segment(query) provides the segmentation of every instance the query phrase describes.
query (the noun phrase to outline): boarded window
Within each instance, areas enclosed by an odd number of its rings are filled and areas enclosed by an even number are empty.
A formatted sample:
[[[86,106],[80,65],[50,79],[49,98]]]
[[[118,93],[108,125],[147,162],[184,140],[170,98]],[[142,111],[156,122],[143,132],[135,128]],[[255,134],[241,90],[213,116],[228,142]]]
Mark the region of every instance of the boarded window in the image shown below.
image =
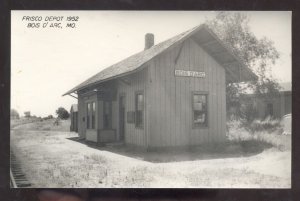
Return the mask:
[[[207,94],[195,93],[193,93],[193,123],[194,127],[207,127],[208,123],[207,108],[208,103],[207,102]]]
[[[112,127],[112,102],[110,101],[104,101],[103,107],[104,105],[103,112],[103,125],[104,129],[111,129]]]
[[[144,97],[142,92],[137,92],[135,98],[135,123],[136,127],[144,128],[143,127],[143,119],[144,103]]]

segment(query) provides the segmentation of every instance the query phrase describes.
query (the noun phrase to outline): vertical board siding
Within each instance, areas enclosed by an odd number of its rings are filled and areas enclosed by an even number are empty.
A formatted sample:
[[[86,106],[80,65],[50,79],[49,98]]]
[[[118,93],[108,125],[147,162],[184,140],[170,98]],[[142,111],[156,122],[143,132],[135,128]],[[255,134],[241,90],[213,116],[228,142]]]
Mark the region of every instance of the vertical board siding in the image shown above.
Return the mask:
[[[148,100],[151,105],[149,113],[149,146],[158,147],[196,145],[221,141],[225,139],[226,126],[225,83],[225,69],[219,64],[206,52],[196,43],[191,38],[184,42],[156,57],[149,68],[149,85]],[[208,92],[208,128],[193,128],[192,115],[192,91]],[[182,77],[175,77],[174,73],[175,69],[198,71],[203,71],[207,74],[205,78]],[[175,60],[179,53],[179,56],[176,65]],[[181,51],[180,50],[181,45],[183,45]]]
[[[98,121],[98,129],[103,129],[103,111],[104,113],[103,108],[103,101],[98,100],[98,111],[97,109],[98,113],[97,111]]]
[[[249,96],[249,100],[248,102],[246,101],[245,103],[252,103],[256,102],[256,104],[257,118],[262,119],[266,118],[266,114],[267,106],[268,103],[272,103],[273,105],[273,117],[276,118],[280,119],[283,116],[287,114],[291,113],[292,106],[291,105],[291,94],[288,94],[282,93],[277,96],[270,98],[262,97],[254,95]]]
[[[83,97],[79,95],[78,98],[78,133],[81,138],[85,138],[85,130],[84,123],[86,122],[83,122],[83,118],[85,115],[84,110],[85,112],[84,108],[84,104]]]
[[[87,95],[83,95],[79,93],[78,96],[78,126],[79,132],[78,130],[79,136],[88,140],[96,141],[97,139],[97,130],[96,130],[98,127],[98,115],[96,111],[95,118],[95,129],[86,129],[86,120],[87,122],[86,115],[86,105],[87,103],[92,101],[95,102],[96,110],[97,112],[97,97],[95,93]],[[85,121],[83,121],[83,118],[85,118]]]
[[[146,108],[147,100],[146,96],[147,96],[146,90],[147,76],[147,70],[146,68],[143,70],[123,78],[126,79],[131,83],[128,84],[121,82],[118,83],[118,87],[117,100],[114,104],[113,115],[115,118],[115,125],[117,129],[117,138],[119,139],[119,98],[121,94],[125,96],[125,143],[131,145],[142,146],[146,146],[146,138],[145,138],[147,126],[146,117]],[[136,128],[134,123],[127,123],[127,111],[135,111],[135,93],[139,91],[143,91],[144,99],[144,128]]]
[[[157,97],[155,96],[156,90],[156,74],[155,69],[156,71],[155,64],[155,60],[153,60],[150,64],[148,68],[149,76],[150,76],[149,81],[148,100],[148,104],[150,104],[149,111],[148,109],[149,119],[149,144],[155,144],[155,142],[159,140],[155,139],[157,138],[157,135],[155,135],[154,131],[154,126],[157,125],[156,119],[157,109],[157,104],[156,106],[157,100],[156,101],[154,97]]]
[[[119,107],[118,109],[117,104],[118,103],[115,99],[115,101],[112,101],[112,128],[116,130],[116,134],[118,133],[119,128],[118,121],[119,123],[118,118],[119,115],[118,112]],[[118,137],[115,139],[119,139],[118,135],[116,135]]]

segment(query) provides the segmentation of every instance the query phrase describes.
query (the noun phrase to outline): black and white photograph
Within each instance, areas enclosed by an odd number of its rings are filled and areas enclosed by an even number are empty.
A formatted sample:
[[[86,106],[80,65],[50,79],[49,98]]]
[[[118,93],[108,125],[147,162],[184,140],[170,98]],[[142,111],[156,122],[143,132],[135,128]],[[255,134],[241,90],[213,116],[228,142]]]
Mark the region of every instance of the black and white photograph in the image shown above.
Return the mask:
[[[11,10],[11,97],[10,120],[10,188],[272,188],[291,189],[292,111],[292,11],[179,11],[47,10]]]

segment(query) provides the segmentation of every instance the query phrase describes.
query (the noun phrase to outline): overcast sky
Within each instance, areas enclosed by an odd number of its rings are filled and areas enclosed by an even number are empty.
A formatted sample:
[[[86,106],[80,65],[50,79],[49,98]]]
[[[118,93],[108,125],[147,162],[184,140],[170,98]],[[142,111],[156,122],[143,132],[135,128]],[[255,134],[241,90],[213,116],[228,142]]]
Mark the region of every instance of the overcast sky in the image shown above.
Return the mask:
[[[62,106],[69,110],[72,103],[76,103],[77,99],[67,96],[62,97],[62,94],[101,70],[133,54],[144,49],[144,35],[149,32],[154,33],[156,44],[200,24],[214,16],[215,12],[163,11],[64,11],[12,11],[11,74],[11,107],[18,110],[23,117],[23,111],[31,111],[32,115],[40,116],[53,115],[58,107]],[[265,36],[273,41],[281,56],[273,70],[274,76],[283,82],[291,82],[291,12],[247,12],[250,17],[250,28],[258,38]],[[64,16],[63,28],[28,28],[28,23],[33,22],[25,20],[24,16],[42,16],[44,20],[46,16]],[[80,16],[75,28],[66,28],[66,16]]]

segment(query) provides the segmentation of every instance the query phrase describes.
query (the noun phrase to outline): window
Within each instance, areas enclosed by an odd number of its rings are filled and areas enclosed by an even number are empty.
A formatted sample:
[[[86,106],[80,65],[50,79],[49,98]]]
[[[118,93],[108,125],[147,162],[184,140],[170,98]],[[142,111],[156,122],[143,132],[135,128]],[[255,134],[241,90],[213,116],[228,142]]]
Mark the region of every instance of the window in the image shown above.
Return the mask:
[[[92,129],[95,129],[95,113],[96,109],[95,102],[92,102]]]
[[[104,101],[103,106],[104,107],[103,110],[103,125],[104,129],[111,129],[112,127],[112,105],[111,101]]]
[[[87,116],[86,120],[87,118],[86,125],[87,129],[91,128],[90,127],[90,115],[91,111],[90,113],[91,106],[90,103],[87,103],[87,107],[86,118]]]
[[[142,128],[143,126],[143,118],[144,102],[144,97],[142,92],[138,92],[137,94],[136,92],[135,101],[135,123],[136,127],[138,127]]]
[[[207,127],[208,125],[207,107],[207,94],[195,93],[193,93],[193,123],[194,127]]]
[[[86,123],[86,128],[89,129],[95,129],[95,117],[96,109],[95,102],[90,102],[88,103],[87,104],[86,121],[87,119]]]

